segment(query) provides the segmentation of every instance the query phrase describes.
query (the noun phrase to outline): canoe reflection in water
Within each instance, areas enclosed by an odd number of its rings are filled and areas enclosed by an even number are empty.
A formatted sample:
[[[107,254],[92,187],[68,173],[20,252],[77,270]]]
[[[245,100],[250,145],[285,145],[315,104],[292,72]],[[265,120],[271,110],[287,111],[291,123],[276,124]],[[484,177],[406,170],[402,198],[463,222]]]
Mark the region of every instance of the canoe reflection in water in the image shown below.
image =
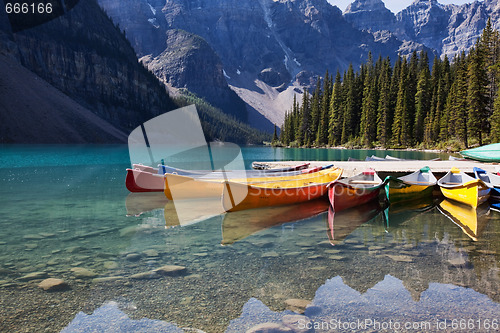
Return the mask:
[[[138,217],[144,213],[158,209],[164,208],[168,201],[163,192],[151,192],[147,193],[130,193],[127,197],[125,201],[127,216],[133,216]]]
[[[382,210],[382,208],[378,200],[374,200],[362,205],[343,210],[339,212],[335,212],[331,206],[328,212],[327,232],[330,243],[333,245],[339,244],[356,229],[363,224],[375,218]]]
[[[383,214],[385,226],[385,230],[389,232],[391,228],[395,228],[401,224],[411,220],[423,213],[424,213],[434,208],[442,199],[438,197],[427,196],[413,201],[407,201],[395,203],[391,203],[388,207],[384,209],[384,214]]]
[[[225,214],[222,225],[222,245],[230,245],[251,235],[261,231],[281,224],[295,222],[313,217],[327,211],[330,205],[327,199],[323,198],[292,205],[273,207],[265,207],[248,210],[234,212]]]
[[[185,226],[204,221],[216,216],[220,215],[224,212],[220,198],[205,198],[203,199],[200,198],[196,199],[188,199],[176,200],[174,205],[173,201],[167,202],[164,207],[165,226],[168,228],[178,226]]]
[[[474,241],[478,241],[478,240],[489,221],[490,207],[488,203],[484,203],[476,208],[450,200],[445,199],[440,204],[438,208],[441,213],[447,217],[454,223],[462,229],[462,231]]]

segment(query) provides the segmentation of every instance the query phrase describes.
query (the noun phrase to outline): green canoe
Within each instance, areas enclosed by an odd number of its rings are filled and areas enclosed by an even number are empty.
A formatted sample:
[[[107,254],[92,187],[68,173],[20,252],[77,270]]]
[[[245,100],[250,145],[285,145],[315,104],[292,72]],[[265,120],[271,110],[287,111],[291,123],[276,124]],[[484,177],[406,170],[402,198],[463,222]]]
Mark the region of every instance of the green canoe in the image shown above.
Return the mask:
[[[472,159],[485,162],[500,162],[500,143],[491,144],[472,149],[461,151],[460,154],[466,158]]]

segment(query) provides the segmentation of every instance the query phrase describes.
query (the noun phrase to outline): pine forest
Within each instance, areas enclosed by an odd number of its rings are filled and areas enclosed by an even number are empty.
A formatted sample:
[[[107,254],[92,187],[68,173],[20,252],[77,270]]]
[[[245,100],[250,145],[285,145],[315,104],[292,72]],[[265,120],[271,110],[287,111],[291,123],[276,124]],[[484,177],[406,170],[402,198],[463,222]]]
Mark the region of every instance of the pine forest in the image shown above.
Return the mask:
[[[407,57],[399,57],[393,66],[389,58],[379,58],[375,61],[370,53],[367,61],[356,72],[352,65],[342,74],[338,71],[334,77],[327,72],[323,79],[318,79],[314,90],[310,92],[305,88],[300,101],[294,97],[293,106],[286,114],[279,138],[275,136],[275,144],[298,147],[342,146],[349,147],[418,148],[429,148],[459,150],[473,145],[500,142],[500,95],[498,81],[500,77],[500,34],[488,23],[482,34],[468,54],[463,53],[451,59],[435,57],[431,65],[427,52],[415,52]]]

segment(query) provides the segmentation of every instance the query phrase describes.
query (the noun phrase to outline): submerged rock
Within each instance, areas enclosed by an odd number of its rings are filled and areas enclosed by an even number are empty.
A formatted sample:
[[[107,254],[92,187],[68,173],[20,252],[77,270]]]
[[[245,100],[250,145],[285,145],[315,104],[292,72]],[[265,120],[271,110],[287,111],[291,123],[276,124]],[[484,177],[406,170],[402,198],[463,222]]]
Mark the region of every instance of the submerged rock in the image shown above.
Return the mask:
[[[148,272],[143,272],[131,275],[130,278],[133,279],[140,279],[138,280],[145,279],[155,279],[160,278],[160,275],[158,274],[154,271],[146,271]]]
[[[111,270],[116,269],[119,267],[118,263],[114,261],[105,261],[103,264],[104,268],[107,269]]]
[[[42,271],[38,271],[40,272],[33,272],[25,275],[17,279],[20,281],[22,281],[24,282],[33,280],[42,279],[47,277],[47,273]]]
[[[95,278],[91,281],[94,283],[100,283],[111,282],[124,279],[126,277],[122,276],[110,276],[112,277],[107,277]]]
[[[263,323],[255,326],[246,331],[246,333],[291,333],[295,331],[288,327],[281,324],[276,323],[272,323],[268,322],[270,323]]]
[[[300,299],[286,299],[285,302],[287,309],[300,314],[304,313],[306,308],[311,302],[310,300]]]
[[[137,261],[141,259],[141,255],[136,253],[131,253],[127,255],[126,255],[125,259],[129,261]]]
[[[154,272],[161,275],[168,276],[175,276],[183,274],[186,272],[186,267],[182,266],[172,265],[166,265],[161,267],[154,270],[152,271]]]
[[[261,257],[264,258],[270,258],[279,257],[279,254],[277,252],[273,251],[269,252],[267,252],[262,254]]]
[[[69,285],[63,280],[61,279],[51,278],[47,278],[38,284],[38,287],[46,291],[60,291],[69,289]]]
[[[308,317],[301,315],[285,315],[282,319],[283,325],[293,330],[294,333],[310,333],[314,332],[313,326],[310,319]]]
[[[70,269],[72,270],[71,271],[76,278],[93,278],[97,276],[98,274],[91,270],[81,267],[74,267]]]
[[[142,252],[146,257],[158,257],[159,255],[158,251],[151,249],[147,250],[146,250]]]
[[[413,259],[411,257],[404,255],[389,255],[387,254],[386,256],[393,260],[397,262],[413,262]]]

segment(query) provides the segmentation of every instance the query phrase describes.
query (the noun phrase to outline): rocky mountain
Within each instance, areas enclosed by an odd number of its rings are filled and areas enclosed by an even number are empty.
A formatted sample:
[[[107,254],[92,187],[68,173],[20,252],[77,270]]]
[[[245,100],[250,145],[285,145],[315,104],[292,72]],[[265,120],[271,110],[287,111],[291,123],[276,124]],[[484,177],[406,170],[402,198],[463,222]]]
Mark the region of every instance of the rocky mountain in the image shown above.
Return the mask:
[[[491,17],[494,28],[500,29],[500,8],[497,0],[477,1],[462,5],[443,5],[437,0],[416,0],[409,6],[395,15],[387,12],[381,0],[356,0],[344,11],[344,17],[355,26],[361,29],[369,31],[376,35],[382,33],[389,33],[404,42],[415,42],[435,51],[440,56],[448,55],[451,59],[455,54],[471,49],[484,28],[489,17]]]
[[[324,0],[98,0],[110,17],[123,29],[141,60],[164,82],[173,90],[187,88],[244,120],[232,91],[247,103],[250,122],[258,123],[254,109],[275,124],[281,125],[286,111],[290,106],[293,95],[314,84],[317,77],[323,75],[327,69],[333,72],[346,69],[351,62],[355,67],[364,62],[369,51],[375,56],[390,56],[393,60],[398,54],[406,55],[416,50],[426,50],[431,54],[452,56],[471,47],[480,34],[489,16],[493,18],[497,28],[498,4],[496,0],[487,0],[460,6],[440,4],[437,0],[416,0],[407,8],[396,15],[387,9],[382,0],[355,0],[344,12]]]
[[[373,32],[378,31],[395,31],[398,29],[396,17],[390,10],[386,8],[382,0],[354,0],[346,9],[343,14],[345,19],[359,29]]]
[[[262,142],[261,134],[231,117],[226,116],[205,102],[193,98],[174,101],[169,95],[164,84],[139,62],[135,52],[124,34],[109,18],[95,0],[79,1],[72,9],[50,21],[19,27],[12,23],[4,12],[0,11],[0,143],[103,143],[126,142],[130,131],[149,119],[187,103],[199,103],[198,111],[208,140],[218,139],[239,142]],[[215,54],[211,60],[202,57],[188,66],[192,71],[204,61],[210,69],[218,60]],[[230,90],[237,102],[244,106],[242,101]],[[214,82],[205,82],[208,86]],[[208,54],[204,51],[199,54]]]
[[[3,81],[5,88],[0,99],[3,124],[11,133],[3,131],[2,142],[58,143],[67,142],[125,142],[129,131],[148,119],[177,107],[158,80],[139,63],[134,51],[125,37],[113,24],[94,0],[81,2],[65,14],[53,20],[30,29],[14,32],[8,30],[4,21],[2,33],[2,73],[10,73]],[[25,78],[24,88],[19,76]]]
[[[281,124],[285,111],[291,103],[293,94],[300,90],[304,84],[312,82],[327,69],[333,70],[346,68],[351,62],[358,65],[366,59],[369,49],[375,54],[395,56],[399,52],[409,52],[421,46],[414,44],[404,44],[393,36],[377,36],[353,27],[343,16],[341,10],[323,0],[108,0],[98,0],[108,14],[124,29],[136,52],[162,80],[178,88],[185,87],[196,92],[201,91],[194,87],[205,81],[205,90],[214,89],[215,93],[208,91],[200,94],[211,101],[214,96],[221,99],[221,92],[228,86],[250,106],[258,111],[275,124]],[[198,47],[190,46],[195,50],[187,51],[185,32],[189,32]],[[194,72],[185,67],[190,63],[196,63]],[[214,53],[220,59],[220,63],[215,62]],[[202,47],[201,39],[208,43]],[[183,59],[179,60],[172,59],[178,56]],[[171,66],[174,62],[181,66]],[[223,76],[225,82],[218,80]]]

